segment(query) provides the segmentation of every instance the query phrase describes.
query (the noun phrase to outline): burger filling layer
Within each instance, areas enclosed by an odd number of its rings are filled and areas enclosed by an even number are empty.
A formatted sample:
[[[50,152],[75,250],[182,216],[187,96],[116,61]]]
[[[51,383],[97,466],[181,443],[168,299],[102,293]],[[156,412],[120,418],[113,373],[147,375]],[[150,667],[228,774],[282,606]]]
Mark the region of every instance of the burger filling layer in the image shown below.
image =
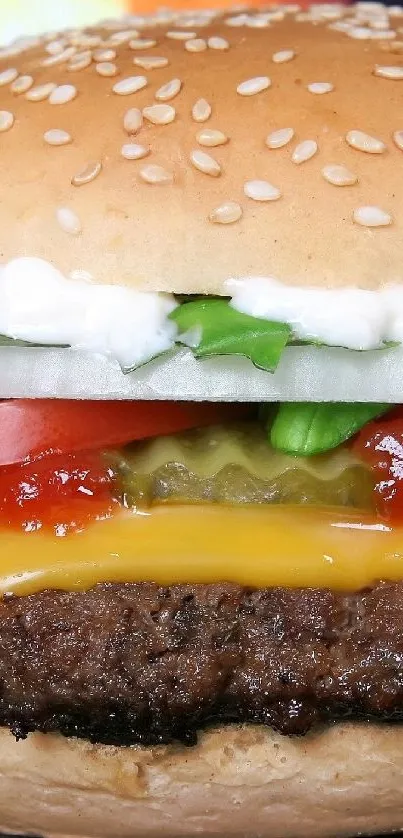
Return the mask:
[[[403,568],[403,410],[380,405],[274,405],[266,407],[226,404],[27,402],[0,402],[0,535],[3,547],[0,568],[0,723],[11,727],[18,738],[37,728],[112,743],[194,741],[198,728],[215,721],[252,721],[267,723],[286,733],[303,733],[315,722],[349,716],[401,719],[402,704]]]
[[[376,291],[347,287],[336,289],[288,286],[271,277],[250,277],[224,282],[220,297],[205,295],[177,295],[155,292],[144,292],[118,285],[97,285],[86,271],[76,271],[68,279],[52,264],[41,258],[23,256],[0,266],[0,345],[19,344],[72,347],[104,355],[119,363],[124,372],[129,372],[181,344],[190,346],[197,358],[213,355],[244,355],[260,368],[274,373],[286,345],[301,342],[359,350],[381,349],[403,343],[403,291],[400,285],[386,286]]]

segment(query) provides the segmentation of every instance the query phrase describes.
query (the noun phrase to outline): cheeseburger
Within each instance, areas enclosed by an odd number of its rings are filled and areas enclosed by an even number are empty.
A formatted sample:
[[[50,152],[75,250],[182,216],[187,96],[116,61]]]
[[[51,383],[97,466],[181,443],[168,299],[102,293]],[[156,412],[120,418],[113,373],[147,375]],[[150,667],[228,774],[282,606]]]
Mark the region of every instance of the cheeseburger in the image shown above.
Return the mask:
[[[1,260],[0,287],[0,828],[53,838],[150,838],[205,835],[216,838],[328,838],[403,829],[403,471],[403,8],[361,3],[351,8],[336,5],[171,13],[104,21],[97,27],[21,39],[0,52]]]

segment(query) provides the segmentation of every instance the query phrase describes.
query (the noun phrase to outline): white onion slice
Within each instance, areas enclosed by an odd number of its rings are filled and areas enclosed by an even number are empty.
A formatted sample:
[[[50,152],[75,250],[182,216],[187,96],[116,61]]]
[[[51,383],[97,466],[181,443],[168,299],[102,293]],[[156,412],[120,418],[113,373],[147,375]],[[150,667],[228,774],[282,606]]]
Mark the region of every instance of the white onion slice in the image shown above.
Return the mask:
[[[342,349],[302,346],[286,348],[277,371],[273,374],[258,370],[247,359],[240,357],[222,357],[196,361],[189,349],[183,348],[153,361],[132,373],[124,375],[117,364],[102,356],[69,349],[0,347],[0,398],[25,398],[144,399],[233,401],[356,401],[403,402],[403,347],[361,352]]]

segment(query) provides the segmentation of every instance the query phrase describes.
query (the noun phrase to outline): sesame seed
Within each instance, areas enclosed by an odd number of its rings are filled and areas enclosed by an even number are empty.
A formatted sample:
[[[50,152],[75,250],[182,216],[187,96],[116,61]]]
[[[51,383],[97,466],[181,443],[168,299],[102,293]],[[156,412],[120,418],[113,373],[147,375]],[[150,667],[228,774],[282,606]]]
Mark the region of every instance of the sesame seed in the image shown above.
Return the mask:
[[[213,157],[205,152],[196,149],[191,152],[190,159],[194,167],[201,172],[214,177],[218,177],[221,173],[221,165]]]
[[[310,93],[319,95],[324,94],[331,92],[334,88],[333,84],[326,82],[316,82],[308,84],[307,88]]]
[[[311,158],[316,154],[318,150],[318,146],[316,141],[312,140],[305,140],[296,146],[293,153],[291,158],[294,163],[299,164],[305,162]]]
[[[231,27],[240,27],[246,25],[248,19],[248,15],[242,12],[241,14],[230,17],[224,20],[225,24]]]
[[[75,55],[67,64],[67,70],[71,72],[79,71],[88,67],[92,62],[92,55],[91,51],[87,51]]]
[[[359,130],[352,130],[347,133],[346,138],[347,143],[352,147],[358,150],[368,153],[374,153],[378,154],[383,152],[386,148],[385,144],[380,140],[365,133]]]
[[[116,83],[113,87],[113,92],[119,95],[128,95],[137,92],[145,87],[148,83],[146,77],[142,76],[131,76],[133,77],[128,77]]]
[[[175,78],[163,85],[157,90],[155,94],[155,98],[160,101],[168,101],[172,99],[180,92],[182,85],[181,79]]]
[[[104,62],[115,61],[117,54],[115,49],[96,49],[93,54],[93,58],[95,62]]]
[[[196,53],[204,51],[207,49],[207,43],[204,39],[198,38],[193,38],[185,41],[185,49],[189,52]]]
[[[45,51],[50,55],[56,55],[63,52],[66,46],[66,41],[61,39],[55,39],[47,43],[45,47]]]
[[[113,32],[109,39],[111,43],[119,45],[126,43],[131,39],[137,36],[138,33],[132,29],[129,29],[120,31]]]
[[[14,68],[10,68],[5,70],[0,73],[0,86],[3,86],[13,82],[18,76],[18,70]]]
[[[272,132],[267,136],[266,141],[266,145],[271,149],[277,149],[283,147],[289,143],[293,138],[295,133],[293,128],[283,128]]]
[[[0,48],[0,59],[4,59],[18,55],[27,50],[42,46],[43,42],[39,37],[33,36],[29,36],[27,37],[21,37],[17,39],[7,47]]]
[[[61,207],[56,210],[56,217],[58,222],[60,226],[63,231],[72,235],[78,235],[82,230],[82,226],[80,220],[78,216],[74,211],[69,208],[65,207]]]
[[[150,184],[164,184],[173,182],[173,177],[172,173],[171,173],[161,166],[153,164],[149,164],[142,167],[140,170],[139,174],[142,180]]]
[[[191,39],[197,38],[197,33],[195,32],[175,30],[171,30],[165,33],[165,35],[168,38],[174,40],[185,41]]]
[[[372,38],[376,39],[377,41],[386,40],[391,40],[395,38],[396,38],[396,31],[394,30],[389,29],[389,30],[374,32],[372,34]]]
[[[221,131],[214,129],[204,128],[195,135],[197,140],[200,145],[210,147],[214,147],[222,145],[227,143],[229,138]]]
[[[45,67],[49,67],[58,65],[66,62],[73,57],[76,53],[76,47],[71,46],[59,53],[54,55],[50,55],[41,62],[41,66]]]
[[[371,28],[375,30],[379,30],[383,31],[389,29],[389,21],[387,16],[378,20],[378,19],[371,20],[370,25]]]
[[[129,43],[129,47],[133,50],[143,50],[152,48],[156,46],[157,42],[153,39],[147,39],[138,38],[132,39]]]
[[[10,112],[6,110],[0,110],[0,132],[5,132],[11,129],[14,123],[14,115]]]
[[[156,104],[154,105],[143,108],[143,116],[150,122],[157,125],[164,125],[173,122],[175,118],[176,112],[173,106],[166,104]]]
[[[69,84],[65,84],[56,87],[51,93],[49,97],[49,103],[53,105],[60,105],[65,104],[73,100],[77,95],[77,90],[75,86]]]
[[[344,13],[344,9],[340,3],[336,3],[326,6],[323,10],[322,15],[322,19],[330,21],[336,21],[340,19]]]
[[[331,164],[322,168],[322,174],[325,179],[326,180],[333,185],[338,186],[346,186],[355,184],[358,180],[357,175],[352,172],[346,167],[342,165]]]
[[[34,81],[32,76],[28,75],[22,75],[15,79],[11,85],[10,90],[15,94],[20,94],[24,93],[32,87]]]
[[[197,37],[197,32],[182,32],[178,29],[170,29],[169,32],[165,32],[165,38],[169,38],[173,41],[187,41],[190,39]]]
[[[389,226],[392,222],[392,216],[380,208],[375,206],[363,206],[354,210],[353,219],[356,223],[362,226],[370,227]]]
[[[397,80],[403,80],[403,66],[384,66],[376,65],[374,72],[375,75],[386,79]]]
[[[350,27],[349,23],[345,21],[338,20],[337,22],[332,23],[328,25],[329,30],[346,33]]]
[[[281,193],[279,189],[268,182],[264,180],[254,180],[248,181],[244,184],[244,191],[246,196],[256,201],[261,201],[261,202],[278,200],[281,196]]]
[[[393,138],[394,142],[399,149],[403,150],[403,130],[398,130],[393,133]]]
[[[294,58],[296,54],[294,50],[282,50],[273,54],[272,57],[273,62],[278,63],[283,63],[288,62]]]
[[[127,143],[122,145],[121,152],[122,156],[126,159],[131,160],[136,160],[141,159],[147,156],[150,152],[150,148],[146,146],[140,144],[134,143]]]
[[[213,36],[209,38],[207,42],[210,49],[217,50],[225,51],[229,49],[230,45],[228,41],[225,38],[217,36]]]
[[[346,30],[346,34],[351,38],[358,40],[367,40],[372,38],[372,30],[368,27],[353,26]]]
[[[265,90],[270,87],[271,81],[266,75],[261,77],[255,77],[247,80],[241,83],[237,87],[237,91],[239,95],[245,96],[249,96],[254,95]]]
[[[90,162],[84,169],[72,177],[71,183],[75,186],[80,186],[88,183],[94,180],[99,174],[101,172],[102,166],[101,162]]]
[[[253,16],[249,15],[247,17],[246,24],[245,24],[247,28],[258,29],[267,28],[270,24],[270,22],[265,15],[257,15]]]
[[[44,134],[44,139],[47,144],[54,146],[61,146],[70,143],[72,139],[70,134],[67,131],[59,129],[48,129]]]
[[[70,36],[70,40],[72,44],[73,44],[81,49],[92,49],[98,47],[101,42],[100,36],[90,35],[78,31],[78,33],[73,36]]]
[[[143,124],[143,116],[141,110],[137,108],[132,108],[125,112],[123,120],[124,128],[128,134],[135,134],[139,131]]]
[[[101,62],[96,64],[95,68],[97,73],[103,77],[110,77],[114,76],[118,73],[118,69],[115,63],[109,62]]]
[[[170,63],[166,57],[152,56],[145,56],[143,57],[135,57],[133,63],[138,66],[146,70],[158,69],[165,67]]]
[[[48,98],[52,92],[56,89],[56,84],[51,82],[34,87],[32,87],[26,92],[25,97],[28,101],[37,102],[42,101]]]
[[[214,209],[209,215],[209,219],[212,223],[229,224],[236,222],[242,217],[242,208],[238,203],[231,201],[226,201]]]
[[[212,110],[211,106],[205,99],[201,98],[193,105],[192,112],[192,116],[195,122],[204,122],[208,120],[211,115]]]

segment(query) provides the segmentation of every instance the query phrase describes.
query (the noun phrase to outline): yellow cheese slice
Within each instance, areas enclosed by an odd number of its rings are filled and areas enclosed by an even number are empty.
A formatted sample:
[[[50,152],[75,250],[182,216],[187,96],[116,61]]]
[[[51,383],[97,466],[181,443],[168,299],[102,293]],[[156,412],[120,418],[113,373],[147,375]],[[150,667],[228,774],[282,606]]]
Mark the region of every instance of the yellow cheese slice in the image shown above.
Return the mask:
[[[380,579],[403,579],[403,527],[391,528],[365,513],[284,506],[167,506],[156,507],[149,512],[122,512],[112,519],[97,522],[84,531],[59,537],[45,532],[29,533],[1,530],[0,535],[0,588],[2,593],[28,594],[49,588],[68,589],[84,589],[104,581],[128,582],[153,581],[162,584],[230,581],[249,586],[329,587],[335,589],[358,589]]]

